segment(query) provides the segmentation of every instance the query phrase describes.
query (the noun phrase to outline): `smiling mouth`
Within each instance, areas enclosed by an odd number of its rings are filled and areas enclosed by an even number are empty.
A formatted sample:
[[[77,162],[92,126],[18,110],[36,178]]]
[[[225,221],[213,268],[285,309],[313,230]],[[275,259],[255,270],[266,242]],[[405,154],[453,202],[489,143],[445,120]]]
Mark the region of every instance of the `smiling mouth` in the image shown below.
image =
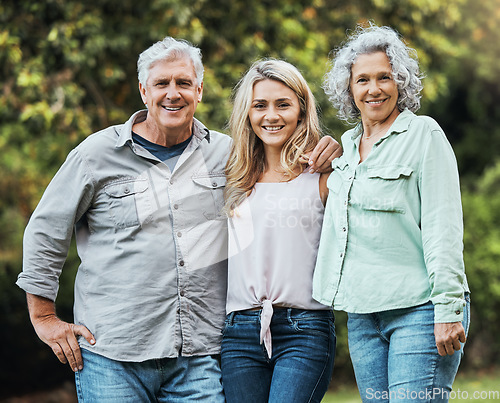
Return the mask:
[[[366,101],[366,103],[372,105],[376,105],[381,104],[386,101],[386,99],[382,99],[380,100],[374,100]]]
[[[284,128],[284,126],[263,126],[263,129],[267,131],[278,131]]]
[[[165,110],[174,112],[179,110],[183,108],[181,107],[172,107],[162,106]]]

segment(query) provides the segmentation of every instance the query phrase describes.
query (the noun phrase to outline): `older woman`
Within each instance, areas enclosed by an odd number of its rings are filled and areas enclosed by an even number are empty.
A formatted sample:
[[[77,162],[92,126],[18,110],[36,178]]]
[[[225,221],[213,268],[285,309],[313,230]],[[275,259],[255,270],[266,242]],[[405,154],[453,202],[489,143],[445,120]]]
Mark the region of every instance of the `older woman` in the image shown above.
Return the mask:
[[[326,92],[341,118],[347,121],[360,120],[357,125],[342,136],[343,156],[333,161],[333,171],[328,180],[329,193],[314,280],[314,297],[320,302],[348,312],[349,348],[362,401],[447,401],[459,364],[468,328],[469,296],[462,255],[462,217],[458,171],[453,151],[440,126],[431,118],[413,114],[420,106],[421,81],[413,50],[409,49],[391,28],[371,26],[358,29],[336,54],[324,86]]]

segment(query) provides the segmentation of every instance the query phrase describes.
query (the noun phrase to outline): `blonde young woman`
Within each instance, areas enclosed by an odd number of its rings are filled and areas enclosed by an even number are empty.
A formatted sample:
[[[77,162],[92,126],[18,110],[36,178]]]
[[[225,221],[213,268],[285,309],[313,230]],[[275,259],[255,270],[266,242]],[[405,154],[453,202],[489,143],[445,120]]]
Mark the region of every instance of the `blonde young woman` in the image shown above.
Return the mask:
[[[313,95],[299,71],[289,63],[278,60],[265,60],[254,63],[237,86],[230,128],[234,141],[227,165],[226,208],[229,214],[229,264],[227,306],[227,315],[222,345],[222,366],[224,391],[228,402],[320,402],[330,382],[334,363],[335,345],[334,318],[332,309],[313,300],[312,295],[312,280],[326,199],[328,192],[326,185],[327,174],[310,173],[301,156],[313,149],[320,139],[321,133]]]

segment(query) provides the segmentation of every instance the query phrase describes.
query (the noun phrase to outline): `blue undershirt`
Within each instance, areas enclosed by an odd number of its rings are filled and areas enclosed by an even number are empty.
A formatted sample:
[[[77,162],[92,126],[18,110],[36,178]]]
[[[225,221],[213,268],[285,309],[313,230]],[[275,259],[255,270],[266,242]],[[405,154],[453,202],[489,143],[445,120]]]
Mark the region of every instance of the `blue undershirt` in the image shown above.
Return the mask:
[[[162,161],[169,167],[170,171],[173,171],[177,161],[191,140],[192,135],[186,140],[180,143],[170,147],[167,147],[151,142],[134,132],[132,132],[133,141],[143,147],[152,154],[156,157]]]

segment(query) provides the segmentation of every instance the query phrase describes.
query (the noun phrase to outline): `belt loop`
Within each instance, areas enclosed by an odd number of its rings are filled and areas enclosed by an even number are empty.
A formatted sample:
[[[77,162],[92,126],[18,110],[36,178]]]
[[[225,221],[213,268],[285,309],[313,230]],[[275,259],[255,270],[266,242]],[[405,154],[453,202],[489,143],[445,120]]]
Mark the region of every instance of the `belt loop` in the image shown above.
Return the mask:
[[[293,322],[293,317],[292,319],[293,313],[293,308],[287,308],[287,319],[290,324],[294,323]]]
[[[230,313],[228,319],[229,324],[231,327],[234,323],[234,317],[236,312],[234,311]]]

